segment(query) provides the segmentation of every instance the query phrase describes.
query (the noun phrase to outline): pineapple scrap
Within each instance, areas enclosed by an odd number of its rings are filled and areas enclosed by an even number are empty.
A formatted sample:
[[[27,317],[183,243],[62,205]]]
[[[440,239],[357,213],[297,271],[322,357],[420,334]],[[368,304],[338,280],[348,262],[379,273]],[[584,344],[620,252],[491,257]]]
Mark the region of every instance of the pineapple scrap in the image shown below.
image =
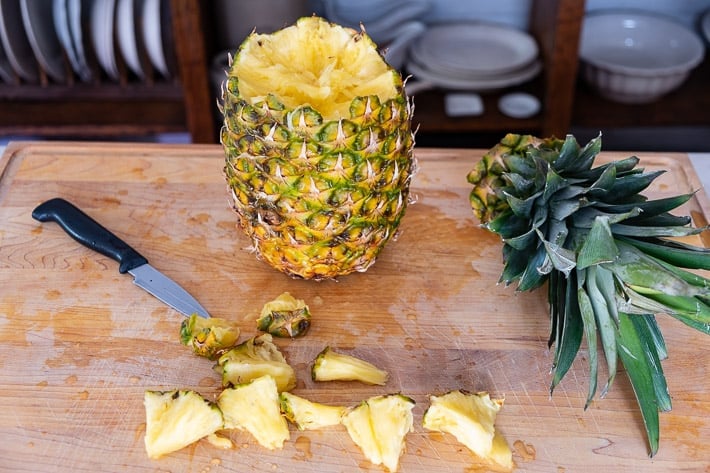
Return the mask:
[[[266,375],[255,379],[245,384],[241,384],[234,387],[225,389],[219,396],[217,402],[224,416],[224,428],[229,429],[245,430],[253,435],[260,445],[271,450],[283,447],[284,442],[290,438],[290,434],[286,418],[281,415],[279,397],[275,380],[270,376]]]
[[[222,370],[222,386],[238,385],[246,383],[261,376],[270,375],[276,382],[279,392],[291,390],[296,386],[296,377],[293,368],[287,363],[285,358],[273,341],[271,334],[264,334],[257,337],[252,337],[226,352],[219,358],[217,368]]]
[[[350,355],[343,354],[333,351],[330,347],[326,347],[323,351],[320,352],[314,361],[311,372],[313,381],[331,381],[335,380],[360,381],[367,384],[376,385],[385,385],[389,376],[387,372],[379,368],[368,362]]]
[[[149,458],[155,459],[167,454],[181,449],[202,438],[213,434],[218,430],[222,428],[224,423],[223,416],[219,408],[196,392],[188,390],[154,391],[149,390],[144,393],[144,404],[146,412],[146,430],[144,442]]]
[[[240,329],[235,325],[224,319],[218,318],[205,318],[201,317],[196,314],[192,314],[189,318],[184,319],[181,324],[180,333],[180,340],[182,344],[191,348],[195,354],[211,359],[217,358],[224,350],[232,347],[236,344],[240,334]]]
[[[413,430],[413,419],[412,410],[415,404],[414,400],[401,394],[389,394],[391,395],[376,396],[363,401],[357,406],[349,410],[342,418],[342,423],[346,428],[351,438],[360,448],[367,459],[375,465],[384,465],[390,472],[394,472],[398,469],[399,460],[405,449],[405,438],[408,433]]]
[[[275,299],[265,304],[257,321],[257,329],[268,333],[276,337],[288,337],[293,338],[305,335],[310,327],[310,323],[311,315],[308,307],[303,300],[294,298],[290,293],[284,292]]]
[[[297,426],[299,430],[312,430],[335,425],[339,425],[342,417],[347,410],[345,406],[334,406],[317,403],[288,392],[281,392],[280,399],[281,411],[286,418]]]
[[[506,471],[513,471],[512,453],[506,441],[495,429],[494,425],[497,414],[504,404],[502,399],[493,400],[486,392],[471,393],[455,389],[441,396],[430,396],[430,405],[423,417],[423,427],[430,430],[449,433],[455,436],[457,440],[468,448],[479,457]]]

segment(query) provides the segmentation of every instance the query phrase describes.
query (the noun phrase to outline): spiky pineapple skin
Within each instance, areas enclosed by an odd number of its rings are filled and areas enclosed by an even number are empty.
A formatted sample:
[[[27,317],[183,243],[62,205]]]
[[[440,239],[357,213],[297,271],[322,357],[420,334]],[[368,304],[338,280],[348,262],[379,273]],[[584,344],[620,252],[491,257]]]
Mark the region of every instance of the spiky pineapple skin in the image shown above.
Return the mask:
[[[307,103],[290,108],[278,97],[270,93],[256,102],[245,99],[240,92],[240,80],[233,66],[224,86],[222,109],[225,117],[220,139],[226,154],[225,173],[233,195],[233,202],[240,227],[251,240],[259,257],[289,276],[311,279],[325,279],[365,270],[371,266],[386,243],[395,235],[408,203],[409,185],[414,169],[413,147],[414,137],[411,129],[412,107],[404,91],[401,78],[395,70],[389,71],[398,94],[382,101],[378,95],[355,96],[351,99],[348,116],[327,117]],[[374,44],[364,33],[352,31],[351,40]],[[244,52],[242,46],[235,59],[236,65]],[[298,22],[325,21],[311,17]]]

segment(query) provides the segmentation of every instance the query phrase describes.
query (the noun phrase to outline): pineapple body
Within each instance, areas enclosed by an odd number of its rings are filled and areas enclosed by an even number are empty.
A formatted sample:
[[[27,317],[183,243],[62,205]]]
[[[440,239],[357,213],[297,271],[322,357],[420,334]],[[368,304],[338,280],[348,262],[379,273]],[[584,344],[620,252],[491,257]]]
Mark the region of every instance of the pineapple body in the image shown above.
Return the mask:
[[[150,458],[158,458],[166,454],[179,450],[204,437],[212,435],[223,426],[223,416],[218,407],[204,398],[196,392],[188,390],[174,390],[170,391],[146,391],[144,395],[144,403],[146,414],[146,430],[144,442],[147,453]]]
[[[415,167],[413,155],[414,138],[411,129],[412,108],[403,88],[401,75],[385,63],[367,34],[332,24],[318,17],[301,18],[296,24],[269,35],[252,34],[242,44],[230,69],[223,90],[222,110],[224,117],[221,139],[226,155],[225,173],[233,195],[234,208],[241,228],[251,239],[258,255],[272,266],[292,276],[309,279],[331,278],[367,269],[374,261],[386,243],[395,235],[408,203],[409,185]]]

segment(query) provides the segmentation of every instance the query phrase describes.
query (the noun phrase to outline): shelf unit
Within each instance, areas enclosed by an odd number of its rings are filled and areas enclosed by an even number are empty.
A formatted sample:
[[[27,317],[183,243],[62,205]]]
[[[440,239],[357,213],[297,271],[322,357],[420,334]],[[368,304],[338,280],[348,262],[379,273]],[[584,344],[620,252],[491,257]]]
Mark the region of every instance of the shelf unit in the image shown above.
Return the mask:
[[[61,86],[45,83],[38,85],[0,85],[0,134],[34,134],[54,136],[74,135],[89,136],[123,136],[187,130],[195,143],[216,143],[218,139],[218,121],[214,93],[210,88],[208,59],[218,52],[212,37],[213,26],[209,20],[214,18],[211,3],[197,0],[170,0],[173,33],[178,73],[174,80],[137,83],[127,80],[124,65],[122,79],[119,83],[70,84]],[[604,100],[592,91],[579,77],[578,55],[580,32],[585,12],[585,2],[581,0],[533,0],[530,21],[530,32],[539,44],[543,70],[537,78],[514,89],[530,92],[541,99],[542,109],[538,115],[525,119],[508,118],[497,110],[497,101],[506,91],[483,93],[485,113],[477,117],[448,117],[444,110],[445,91],[427,91],[416,95],[415,125],[419,126],[420,136],[435,136],[438,144],[446,144],[448,136],[497,136],[508,131],[536,133],[540,136],[564,136],[573,126],[601,130],[609,128],[695,126],[710,127],[710,88],[710,57],[694,71],[682,87],[653,104],[629,106]],[[452,141],[453,146],[467,141]]]
[[[165,81],[148,68],[147,80],[139,82],[131,78],[125,65],[119,61],[120,80],[116,82],[106,81],[96,72],[94,82],[87,83],[71,80],[66,84],[52,84],[41,70],[40,84],[0,84],[0,135],[26,135],[55,137],[114,137],[137,136],[168,132],[189,132],[193,142],[215,142],[215,126],[212,109],[215,105],[209,91],[205,50],[205,19],[200,0],[170,0],[170,26],[174,42],[177,76]],[[97,72],[95,58],[89,57],[89,62]]]

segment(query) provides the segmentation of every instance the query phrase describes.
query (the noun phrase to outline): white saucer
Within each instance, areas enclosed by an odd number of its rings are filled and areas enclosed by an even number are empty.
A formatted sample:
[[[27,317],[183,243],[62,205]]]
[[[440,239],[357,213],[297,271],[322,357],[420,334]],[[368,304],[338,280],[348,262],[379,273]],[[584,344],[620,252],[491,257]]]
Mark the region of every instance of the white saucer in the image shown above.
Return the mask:
[[[514,72],[529,65],[537,58],[539,50],[535,41],[529,34],[514,28],[484,23],[469,22],[434,25],[418,38],[411,48],[412,58],[429,69],[439,71],[443,74],[464,78],[493,77]]]
[[[478,116],[482,115],[484,111],[484,107],[482,99],[480,95],[472,93],[450,93],[445,95],[445,111],[446,115],[451,117],[474,116]]]
[[[514,118],[529,118],[539,113],[541,106],[540,101],[534,96],[530,94],[519,92],[514,92],[503,96],[499,99],[498,106],[500,111],[507,116]]]
[[[430,70],[418,64],[418,63],[410,59],[405,68],[413,75],[415,79],[433,84],[439,87],[457,90],[467,90],[480,92],[499,89],[524,83],[538,75],[542,68],[542,64],[539,60],[534,62],[529,66],[513,73],[486,78],[463,79],[450,77]]]

